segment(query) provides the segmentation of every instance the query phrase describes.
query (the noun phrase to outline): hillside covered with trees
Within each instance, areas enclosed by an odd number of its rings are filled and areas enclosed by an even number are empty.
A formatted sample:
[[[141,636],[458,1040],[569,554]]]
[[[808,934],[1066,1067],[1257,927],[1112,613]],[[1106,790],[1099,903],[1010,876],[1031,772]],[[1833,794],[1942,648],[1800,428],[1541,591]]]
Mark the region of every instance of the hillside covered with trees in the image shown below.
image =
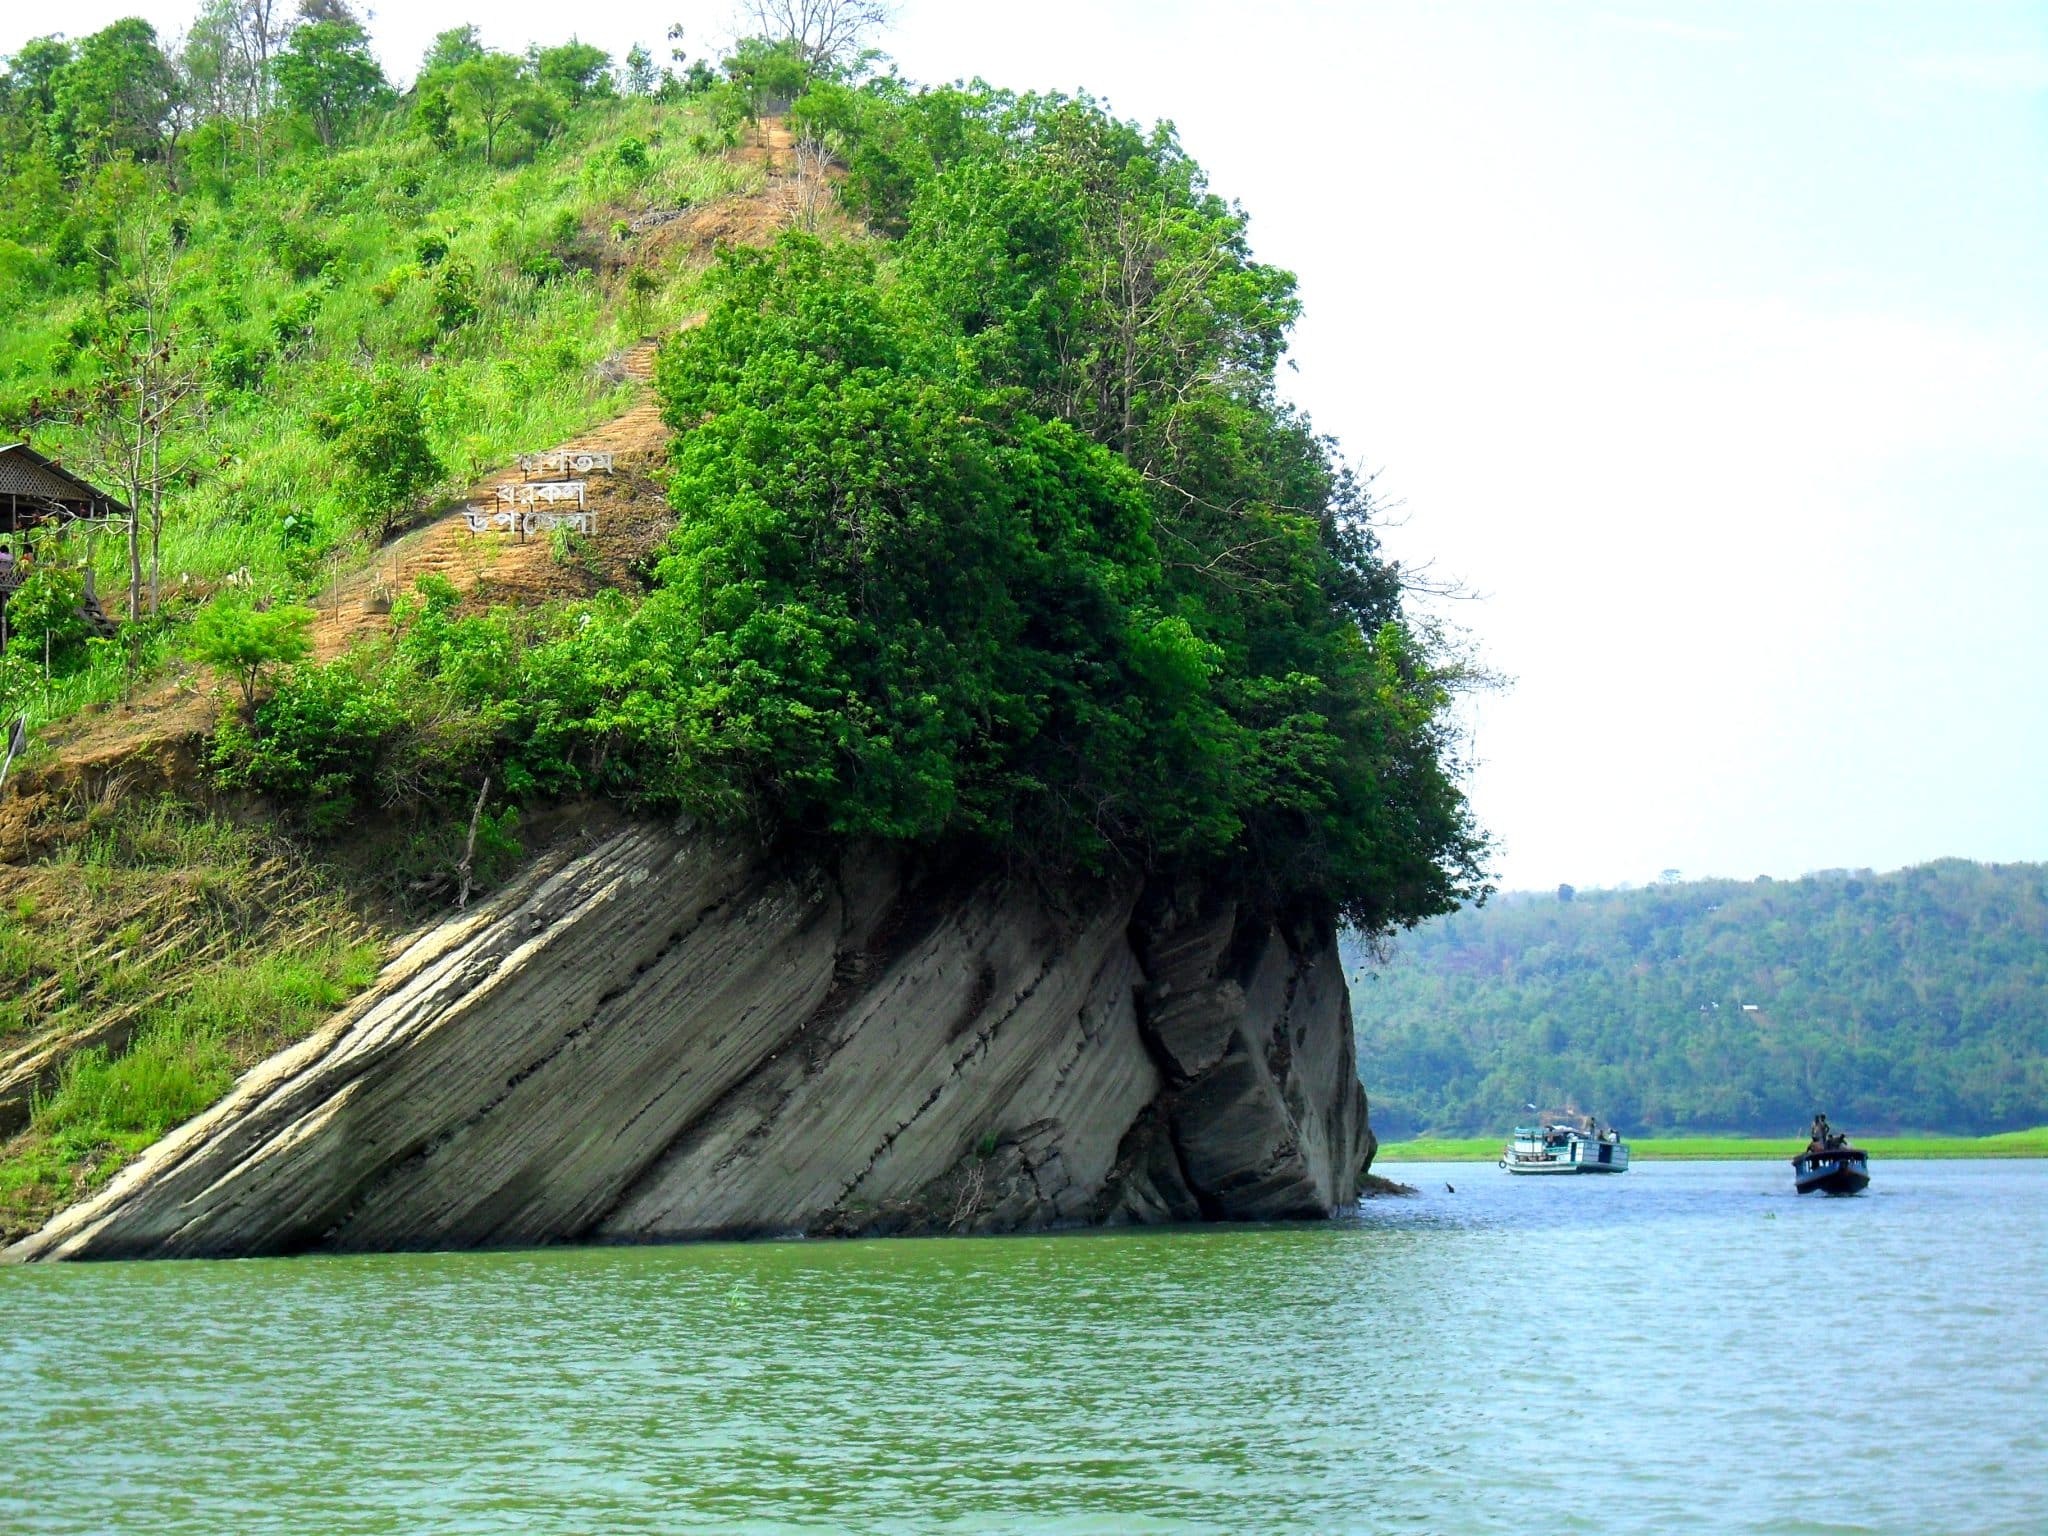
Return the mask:
[[[62,540],[61,527],[22,543],[51,543],[35,585],[12,602],[11,642],[0,660],[0,711],[27,710],[32,725],[133,690],[137,674],[180,659],[179,626],[229,578],[256,600],[302,596],[364,561],[384,537],[522,448],[550,442],[621,407],[617,352],[686,314],[696,272],[638,241],[633,222],[737,193],[760,179],[730,158],[755,87],[694,69],[658,74],[645,59],[621,71],[599,50],[572,41],[515,56],[486,50],[472,26],[443,33],[402,95],[387,82],[361,22],[344,5],[322,4],[299,14],[269,0],[210,0],[175,42],[132,18],[80,39],[38,38],[0,67],[0,442],[22,440],[97,483],[136,513],[125,525]],[[106,610],[126,621],[115,645],[70,618],[88,557]]]
[[[859,48],[872,5],[759,6],[768,34],[681,76],[571,42],[518,57],[485,51],[470,27],[442,34],[403,97],[386,83],[356,16],[328,2],[281,21],[261,0],[213,0],[173,58],[141,21],[24,48],[5,73],[7,335],[0,417],[110,476],[128,501],[126,649],[64,632],[58,666],[131,680],[152,639],[170,645],[162,585],[238,575],[282,599],[307,590],[320,560],[374,545],[493,459],[599,407],[606,354],[663,319],[699,273],[607,256],[650,202],[690,203],[721,190],[717,149],[772,103],[796,129],[792,224],[764,255],[733,247],[701,282],[708,320],[665,350],[660,379],[680,522],[643,589],[540,612],[462,614],[431,592],[377,653],[282,672],[276,693],[226,720],[214,756],[222,777],[330,830],[376,801],[464,806],[486,776],[514,797],[595,792],[726,822],[930,842],[976,837],[1053,866],[1228,862],[1278,902],[1302,898],[1373,930],[1446,909],[1476,885],[1479,839],[1467,821],[1442,712],[1458,673],[1404,620],[1400,573],[1378,557],[1366,490],[1273,385],[1296,304],[1291,275],[1252,258],[1244,213],[1212,192],[1170,130],[1118,122],[1088,100],[908,86]],[[29,593],[9,653],[0,698],[42,702],[39,651],[70,593]],[[214,621],[206,654],[225,659],[290,637]],[[76,579],[46,559],[40,583]]]
[[[1353,991],[1361,1067],[1383,1136],[1503,1132],[1527,1103],[1578,1106],[1640,1133],[1702,1131],[1792,1135],[1817,1108],[1857,1132],[1931,1131],[1983,1135],[2048,1123],[2048,867],[1945,861],[1880,875],[1836,871],[1788,881],[1666,883],[1644,889],[1507,895],[1403,934],[1384,965],[1357,956]]]
[[[34,567],[9,600],[0,717],[27,716],[34,773],[91,737],[96,786],[176,732],[174,800],[148,847],[243,848],[207,828],[252,825],[321,866],[335,858],[411,909],[466,897],[519,864],[521,828],[589,809],[692,819],[795,850],[866,838],[1038,872],[1190,880],[1303,924],[1387,931],[1448,910],[1483,888],[1484,839],[1468,815],[1449,704],[1464,671],[1408,613],[1402,572],[1379,554],[1368,488],[1274,382],[1299,307],[1291,274],[1254,257],[1245,211],[1215,192],[1170,128],[1119,121],[1091,99],[905,82],[868,48],[881,7],[859,0],[756,3],[759,31],[715,61],[637,49],[621,62],[574,40],[500,54],[466,26],[442,33],[407,84],[386,78],[363,18],[338,1],[207,0],[177,41],[129,19],[81,39],[40,38],[0,64],[0,432],[112,491],[125,514],[15,531]],[[173,1026],[197,963],[168,947],[126,981],[141,1022],[64,1060],[0,1189],[106,1173],[316,1016]],[[557,529],[540,551],[577,580],[493,587],[462,523],[465,489],[634,405],[632,373],[656,345],[658,527],[626,560],[598,561],[581,531]],[[125,849],[118,805],[48,793],[16,818],[51,880],[0,913],[0,957],[25,1002],[0,1016],[0,1033],[36,1044],[104,978],[82,955],[127,956],[160,917],[51,906],[57,862]],[[208,967],[250,962],[262,925],[206,919]],[[440,535],[461,554],[395,592],[369,579]],[[354,951],[316,977],[323,1006],[361,983]]]

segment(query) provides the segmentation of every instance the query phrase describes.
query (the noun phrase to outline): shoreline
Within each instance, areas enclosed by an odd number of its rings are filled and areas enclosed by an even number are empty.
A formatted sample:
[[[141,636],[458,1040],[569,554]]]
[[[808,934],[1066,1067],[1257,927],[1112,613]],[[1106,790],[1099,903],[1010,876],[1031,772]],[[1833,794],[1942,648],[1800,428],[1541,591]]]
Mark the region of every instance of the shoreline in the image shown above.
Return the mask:
[[[2048,1158],[2048,1126],[1982,1137],[1932,1135],[1852,1137],[1853,1143],[1874,1157],[1907,1159]],[[1807,1146],[1803,1137],[1767,1138],[1703,1135],[1628,1139],[1632,1161],[1731,1160],[1790,1160]],[[1498,1159],[1508,1137],[1504,1135],[1468,1138],[1419,1138],[1402,1142],[1381,1142],[1373,1163],[1426,1162],[1492,1162]]]

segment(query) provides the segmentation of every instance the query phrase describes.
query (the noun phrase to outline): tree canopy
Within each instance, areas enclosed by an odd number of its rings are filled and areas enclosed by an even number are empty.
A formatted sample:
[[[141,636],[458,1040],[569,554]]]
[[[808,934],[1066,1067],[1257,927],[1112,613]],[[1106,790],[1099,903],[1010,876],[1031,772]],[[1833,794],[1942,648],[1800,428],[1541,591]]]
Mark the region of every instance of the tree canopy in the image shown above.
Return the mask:
[[[86,37],[72,56],[48,75],[50,126],[59,154],[72,163],[99,162],[121,153],[145,160],[159,154],[166,140],[177,84],[174,69],[159,45],[154,29],[144,20],[129,17]],[[46,51],[39,62],[49,64],[54,57]]]
[[[1478,893],[1482,847],[1460,793],[1446,711],[1456,674],[1405,622],[1399,574],[1378,556],[1367,494],[1305,420],[1275,397],[1273,375],[1297,310],[1291,276],[1251,258],[1244,215],[1215,196],[1167,129],[1145,134],[1082,99],[954,90],[905,100],[880,89],[840,106],[854,178],[905,233],[886,265],[790,236],[768,256],[728,256],[707,323],[665,353],[661,389],[677,441],[678,531],[662,579],[695,599],[687,670],[722,679],[713,740],[775,807],[841,829],[931,838],[966,831],[1063,857],[1226,864],[1267,900],[1306,899],[1369,930],[1416,920]]]
[[[356,21],[344,18],[314,21],[296,29],[276,64],[279,86],[287,102],[309,119],[322,145],[333,145],[341,131],[361,112],[390,93],[381,69],[371,53],[367,35]]]
[[[489,615],[421,599],[375,659],[290,663],[221,744],[223,771],[327,828],[368,806],[433,805],[485,777],[513,797],[594,792],[776,834],[968,847],[1024,868],[1196,872],[1255,902],[1382,931],[1479,895],[1485,842],[1467,814],[1449,708],[1462,669],[1408,613],[1402,573],[1379,553],[1369,488],[1274,385],[1299,304],[1292,275],[1254,257],[1245,212],[1215,193],[1169,127],[1124,123],[1085,97],[1017,95],[980,86],[919,90],[874,69],[865,43],[885,6],[829,0],[760,8],[764,29],[719,62],[630,54],[621,95],[606,53],[579,40],[498,53],[467,25],[436,36],[408,100],[389,90],[347,5],[206,0],[175,60],[140,21],[26,47],[0,71],[0,200],[27,241],[0,235],[0,293],[22,296],[31,322],[0,340],[0,414],[77,445],[91,424],[50,419],[53,404],[104,393],[108,331],[135,285],[132,226],[153,209],[151,337],[173,391],[138,377],[135,399],[189,401],[144,455],[167,506],[205,505],[214,580],[257,566],[280,599],[303,594],[332,551],[359,531],[373,539],[504,452],[505,435],[581,420],[611,388],[599,359],[701,304],[707,321],[664,346],[656,386],[674,434],[674,533],[635,585],[588,602]],[[760,172],[725,158],[750,116],[786,100],[799,145],[797,226],[765,251],[729,250],[704,274],[634,239],[634,215],[726,195]]]

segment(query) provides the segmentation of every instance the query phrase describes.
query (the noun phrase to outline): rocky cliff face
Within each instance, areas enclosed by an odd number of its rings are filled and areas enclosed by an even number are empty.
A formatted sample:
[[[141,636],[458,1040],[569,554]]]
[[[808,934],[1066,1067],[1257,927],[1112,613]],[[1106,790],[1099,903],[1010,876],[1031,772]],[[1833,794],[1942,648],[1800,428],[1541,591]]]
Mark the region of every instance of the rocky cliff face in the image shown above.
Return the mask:
[[[1305,940],[1234,908],[1112,883],[1061,896],[1007,873],[923,869],[884,854],[793,870],[706,835],[636,827],[536,870],[512,890],[417,942],[344,1017],[249,1075],[223,1103],[161,1142],[99,1194],[9,1251],[12,1259],[248,1254],[808,1232],[993,1231],[1078,1223],[1322,1216],[1353,1201],[1374,1146],[1355,1067],[1346,989],[1331,935]]]

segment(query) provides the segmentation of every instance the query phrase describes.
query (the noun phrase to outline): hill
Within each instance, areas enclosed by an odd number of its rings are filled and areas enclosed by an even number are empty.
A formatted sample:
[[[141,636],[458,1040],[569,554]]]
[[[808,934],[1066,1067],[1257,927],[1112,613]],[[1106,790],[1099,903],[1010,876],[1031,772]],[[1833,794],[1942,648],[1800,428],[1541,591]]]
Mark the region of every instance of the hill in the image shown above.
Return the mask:
[[[418,581],[437,581],[475,608],[543,609],[623,586],[674,524],[658,477],[668,435],[651,398],[652,337],[686,324],[716,244],[766,238],[792,220],[786,145],[747,115],[744,86],[564,79],[555,49],[516,63],[488,154],[476,108],[447,101],[449,77],[485,55],[465,28],[436,43],[442,82],[399,96],[374,77],[324,130],[273,78],[266,103],[247,64],[207,50],[213,6],[174,51],[132,20],[76,41],[38,39],[0,69],[0,443],[24,437],[142,511],[132,525],[14,527],[0,511],[0,543],[36,552],[36,577],[6,599],[0,721],[25,715],[29,745],[0,795],[0,1231],[15,1232],[111,1172],[364,986],[396,944],[454,898],[467,823],[399,790],[348,825],[312,826],[304,807],[236,794],[211,761],[234,692],[187,648],[208,615],[303,605],[308,666],[352,655],[368,666]],[[472,536],[459,510],[515,471],[512,454],[566,445],[613,452],[619,473],[595,486],[596,534],[573,541]],[[606,824],[591,808],[513,807],[503,796],[481,820],[470,876],[485,888],[557,834]],[[162,412],[156,465],[118,452],[139,407]],[[108,640],[74,619],[88,575],[117,626]],[[124,107],[100,129],[83,107],[96,91]],[[366,61],[360,28],[340,36],[341,54]],[[236,78],[202,92],[209,66]]]
[[[1576,1104],[1642,1134],[1713,1131],[1784,1135],[1798,1130],[1817,1107],[1856,1132],[1936,1131],[1988,1135],[2048,1121],[2048,867],[1945,861],[1880,875],[1836,871],[1789,881],[1700,881],[1623,891],[1509,895],[1403,934],[1384,965],[1352,954],[1360,1062],[1382,1135],[1497,1133],[1525,1104]]]
[[[488,158],[473,113],[423,125],[418,100],[371,90],[325,138],[281,99],[267,116],[180,100],[179,66],[139,22],[122,22],[78,44],[34,42],[0,76],[0,441],[25,437],[138,509],[133,565],[125,525],[61,541],[55,529],[0,538],[45,545],[47,579],[88,559],[107,610],[135,620],[116,645],[93,646],[75,624],[55,623],[48,675],[31,599],[16,599],[12,640],[0,662],[0,713],[26,709],[32,726],[132,692],[135,675],[178,660],[178,625],[228,581],[255,596],[319,596],[366,565],[389,534],[451,505],[482,473],[624,410],[633,392],[623,362],[633,345],[681,319],[714,237],[775,228],[774,219],[716,216],[764,190],[764,168],[730,152],[745,126],[701,97],[673,102],[584,88],[578,99],[525,81],[526,125],[500,124]],[[91,64],[114,72],[116,95],[155,86],[163,95],[120,133],[85,136],[66,112]]]
[[[27,1002],[0,1017],[0,1221],[26,1221],[89,1187],[361,989],[378,954],[528,863],[550,837],[585,838],[622,819],[680,819],[794,860],[877,846],[892,857],[1169,894],[1307,953],[1341,920],[1374,933],[1450,909],[1483,879],[1446,710],[1463,672],[1406,614],[1402,572],[1379,555],[1369,489],[1274,385],[1298,306],[1291,274],[1254,259],[1243,209],[1217,195],[1170,129],[1118,121],[1091,99],[905,83],[848,36],[755,38],[680,76],[575,43],[495,54],[467,27],[442,34],[405,94],[387,85],[348,6],[323,0],[262,41],[270,6],[211,0],[174,56],[141,21],[27,46],[0,71],[0,284],[12,321],[0,346],[0,423],[118,494],[128,510],[90,527],[33,514],[34,572],[9,599],[0,711],[26,711],[34,744],[0,804],[0,955]],[[529,476],[512,455],[566,445],[616,452],[615,474],[588,477],[597,524],[520,542],[462,508]],[[220,1005],[268,962],[274,1007]]]

